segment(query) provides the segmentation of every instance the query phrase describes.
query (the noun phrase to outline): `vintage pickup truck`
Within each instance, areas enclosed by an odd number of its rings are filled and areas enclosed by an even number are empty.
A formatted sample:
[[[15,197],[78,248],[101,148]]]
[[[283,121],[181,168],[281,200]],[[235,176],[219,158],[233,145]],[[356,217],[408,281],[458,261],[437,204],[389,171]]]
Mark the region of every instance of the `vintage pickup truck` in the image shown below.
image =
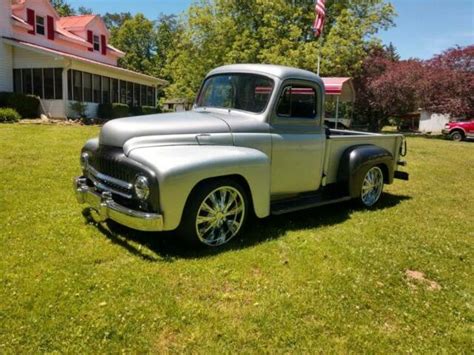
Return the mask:
[[[134,229],[146,231],[177,231],[178,235],[197,245],[218,246],[225,244],[239,233],[251,214],[260,218],[353,199],[366,207],[374,206],[381,197],[384,184],[391,184],[394,178],[408,180],[408,174],[398,169],[406,163],[400,159],[407,152],[403,136],[396,134],[386,135],[347,131],[330,130],[323,125],[324,86],[319,76],[307,71],[281,66],[248,64],[223,66],[211,71],[205,78],[192,111],[123,118],[110,121],[103,126],[99,137],[88,141],[82,150],[80,158],[83,175],[74,179],[74,188],[78,201],[88,205],[96,221],[101,222],[110,219]]]

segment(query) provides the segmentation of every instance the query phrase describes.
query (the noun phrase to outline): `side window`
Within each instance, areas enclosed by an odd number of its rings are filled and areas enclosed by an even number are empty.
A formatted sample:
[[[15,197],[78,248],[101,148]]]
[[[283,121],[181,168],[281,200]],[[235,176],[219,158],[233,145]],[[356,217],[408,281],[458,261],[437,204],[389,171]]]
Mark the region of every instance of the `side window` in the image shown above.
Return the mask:
[[[280,97],[277,109],[277,116],[283,117],[305,119],[314,119],[317,115],[317,98],[316,91],[313,87],[301,85],[292,85],[284,88]]]

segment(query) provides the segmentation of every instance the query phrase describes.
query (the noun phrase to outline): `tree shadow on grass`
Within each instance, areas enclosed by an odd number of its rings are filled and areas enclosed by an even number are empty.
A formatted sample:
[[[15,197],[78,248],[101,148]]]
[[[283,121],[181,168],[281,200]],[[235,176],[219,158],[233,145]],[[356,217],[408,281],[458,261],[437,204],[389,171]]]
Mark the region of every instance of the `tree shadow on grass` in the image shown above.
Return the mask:
[[[122,247],[130,253],[148,262],[172,262],[177,258],[191,259],[220,254],[229,251],[242,249],[282,237],[288,232],[299,230],[303,230],[335,225],[342,223],[350,218],[351,213],[360,209],[351,202],[324,206],[278,216],[270,216],[264,219],[253,218],[249,222],[246,229],[238,238],[219,248],[192,248],[182,242],[180,238],[172,232],[141,232],[120,225],[112,221],[101,223],[94,222],[88,209],[82,210],[87,224],[94,224],[103,235],[113,243]],[[388,193],[384,193],[383,197],[377,205],[370,210],[376,211],[394,207],[404,200],[412,199],[411,197],[402,195],[395,195]]]

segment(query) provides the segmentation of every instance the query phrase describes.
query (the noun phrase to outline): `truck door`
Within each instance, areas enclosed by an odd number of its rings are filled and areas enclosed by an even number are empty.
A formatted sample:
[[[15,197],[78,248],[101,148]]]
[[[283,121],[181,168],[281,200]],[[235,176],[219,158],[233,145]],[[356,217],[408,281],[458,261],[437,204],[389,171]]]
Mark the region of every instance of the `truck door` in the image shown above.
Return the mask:
[[[272,143],[272,177],[271,190],[272,194],[289,194],[317,190],[320,186],[322,177],[325,143],[326,136],[322,122],[323,90],[317,83],[297,80],[284,82],[280,90],[279,99],[274,108],[270,119]]]

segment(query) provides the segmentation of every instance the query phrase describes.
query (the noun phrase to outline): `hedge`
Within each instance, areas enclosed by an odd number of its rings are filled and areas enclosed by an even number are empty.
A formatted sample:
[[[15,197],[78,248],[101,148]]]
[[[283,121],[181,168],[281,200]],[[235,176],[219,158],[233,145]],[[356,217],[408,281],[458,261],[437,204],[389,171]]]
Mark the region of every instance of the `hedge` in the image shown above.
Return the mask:
[[[127,117],[129,114],[129,106],[126,104],[115,103],[111,104],[109,103],[105,103],[107,104],[99,104],[98,108],[98,112],[97,114],[99,118],[104,119],[112,119],[116,118]]]
[[[21,118],[20,114],[15,110],[11,108],[0,108],[0,123],[9,122],[18,122]]]
[[[40,101],[38,97],[34,96],[17,93],[4,92],[0,92],[0,107],[6,107],[15,109],[19,113],[22,118],[35,118],[39,116]]]
[[[133,106],[130,111],[131,115],[134,116],[147,115],[159,113],[162,111],[158,108],[160,107],[146,106]]]

